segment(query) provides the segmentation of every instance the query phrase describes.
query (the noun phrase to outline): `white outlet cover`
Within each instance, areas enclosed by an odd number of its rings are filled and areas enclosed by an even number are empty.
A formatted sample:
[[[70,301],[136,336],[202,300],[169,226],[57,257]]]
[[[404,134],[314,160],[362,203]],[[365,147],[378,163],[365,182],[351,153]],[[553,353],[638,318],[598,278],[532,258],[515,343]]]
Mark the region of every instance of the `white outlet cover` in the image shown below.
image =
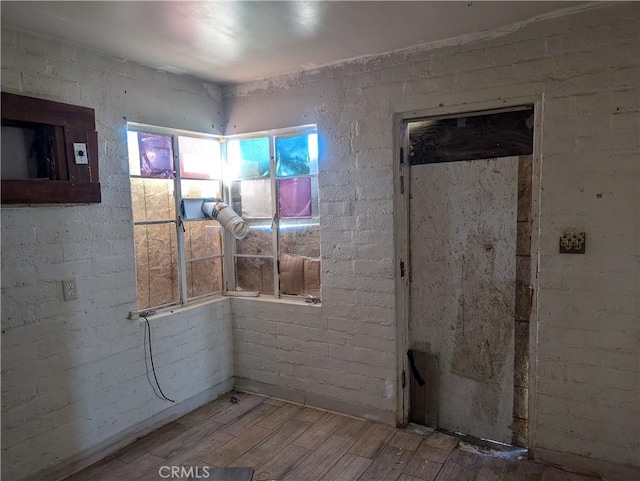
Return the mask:
[[[75,278],[69,278],[71,279],[66,279],[62,281],[63,292],[64,300],[67,301],[78,299],[77,283]]]
[[[73,143],[74,154],[75,158],[75,163],[81,165],[88,164],[88,154],[87,149],[85,143]]]

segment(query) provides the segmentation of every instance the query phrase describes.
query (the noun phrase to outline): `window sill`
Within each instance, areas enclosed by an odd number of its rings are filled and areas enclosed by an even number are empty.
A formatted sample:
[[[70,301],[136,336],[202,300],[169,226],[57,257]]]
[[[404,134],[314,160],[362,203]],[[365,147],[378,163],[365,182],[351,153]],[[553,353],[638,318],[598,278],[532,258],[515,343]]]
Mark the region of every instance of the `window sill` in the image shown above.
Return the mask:
[[[227,293],[216,294],[212,296],[194,301],[187,304],[170,306],[153,309],[130,311],[127,318],[134,321],[143,322],[147,319],[151,318],[156,319],[179,313],[211,304],[221,302],[227,299],[235,298],[236,299],[250,300],[250,302],[263,302],[301,306],[305,306],[315,308],[322,308],[322,302],[307,302],[306,298],[284,297],[279,298],[274,296],[264,295],[238,295],[238,292],[244,291],[230,291]]]
[[[140,322],[144,322],[146,317],[148,319],[152,318],[156,319],[198,308],[211,304],[225,301],[227,297],[220,294],[216,294],[209,297],[190,302],[186,304],[174,305],[165,307],[146,309],[142,310],[130,311],[127,317],[128,319]]]
[[[292,305],[301,306],[305,306],[315,308],[321,308],[323,303],[319,302],[315,303],[306,301],[306,298],[297,298],[293,296],[289,297],[279,297],[268,295],[260,295],[258,296],[228,296],[236,299],[247,300],[250,302],[266,302],[271,303]]]

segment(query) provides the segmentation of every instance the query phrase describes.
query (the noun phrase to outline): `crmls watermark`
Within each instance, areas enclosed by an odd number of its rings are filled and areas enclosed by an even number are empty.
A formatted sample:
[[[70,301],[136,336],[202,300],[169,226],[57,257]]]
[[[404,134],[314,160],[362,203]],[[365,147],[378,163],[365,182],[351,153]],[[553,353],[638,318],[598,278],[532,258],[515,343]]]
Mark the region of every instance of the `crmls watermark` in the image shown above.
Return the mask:
[[[210,475],[210,466],[204,466],[200,467],[196,466],[187,467],[181,466],[161,466],[159,469],[159,476],[164,479],[181,478],[194,479],[208,479]]]

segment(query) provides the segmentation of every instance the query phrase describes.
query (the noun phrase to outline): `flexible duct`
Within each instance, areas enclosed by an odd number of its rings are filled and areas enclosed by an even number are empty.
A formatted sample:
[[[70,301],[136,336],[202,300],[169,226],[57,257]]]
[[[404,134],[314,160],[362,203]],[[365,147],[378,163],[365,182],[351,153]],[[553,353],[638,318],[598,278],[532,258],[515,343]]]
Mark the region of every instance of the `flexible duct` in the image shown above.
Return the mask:
[[[205,201],[202,206],[202,211],[209,217],[215,219],[228,231],[237,239],[243,239],[248,235],[249,229],[249,225],[229,206],[223,202]]]

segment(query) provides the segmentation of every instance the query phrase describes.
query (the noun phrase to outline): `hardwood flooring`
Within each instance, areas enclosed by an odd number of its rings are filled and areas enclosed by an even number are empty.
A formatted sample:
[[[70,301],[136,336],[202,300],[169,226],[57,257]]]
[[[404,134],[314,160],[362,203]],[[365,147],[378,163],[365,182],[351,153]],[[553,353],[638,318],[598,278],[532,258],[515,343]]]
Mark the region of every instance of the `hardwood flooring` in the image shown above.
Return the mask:
[[[597,479],[572,473],[526,460],[511,459],[504,453],[490,452],[440,432],[421,434],[251,394],[232,392],[168,424],[97,463],[69,477],[66,481],[152,481],[168,479],[186,481],[187,477],[167,477],[169,467],[254,467],[253,481],[568,481],[593,481]],[[230,402],[233,395],[238,403]]]

